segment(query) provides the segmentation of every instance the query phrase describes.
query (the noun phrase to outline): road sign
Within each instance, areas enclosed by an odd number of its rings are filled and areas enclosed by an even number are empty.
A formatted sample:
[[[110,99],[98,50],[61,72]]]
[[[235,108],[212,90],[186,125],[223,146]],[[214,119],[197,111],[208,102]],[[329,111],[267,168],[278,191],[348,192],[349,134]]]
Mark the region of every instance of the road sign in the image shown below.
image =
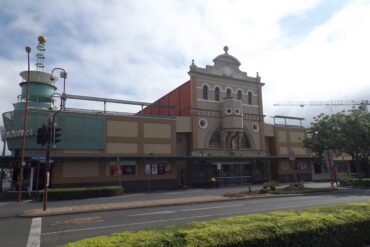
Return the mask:
[[[288,153],[288,157],[290,161],[294,161],[295,159],[295,153],[294,152],[290,150]]]

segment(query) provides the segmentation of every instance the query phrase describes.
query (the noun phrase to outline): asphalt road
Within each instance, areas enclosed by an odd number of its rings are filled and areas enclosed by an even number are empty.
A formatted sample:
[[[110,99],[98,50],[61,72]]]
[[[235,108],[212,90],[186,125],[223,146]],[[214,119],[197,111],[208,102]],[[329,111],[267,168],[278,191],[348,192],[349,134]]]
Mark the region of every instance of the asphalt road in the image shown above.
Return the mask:
[[[35,206],[35,203],[0,203],[0,246],[26,246],[30,236],[30,242],[33,235],[41,234],[41,246],[55,246],[87,237],[110,234],[117,232],[132,230],[156,228],[168,225],[203,220],[207,220],[224,217],[255,213],[261,213],[280,210],[294,210],[306,208],[355,202],[366,201],[370,200],[370,190],[347,190],[336,194],[324,195],[258,199],[183,205],[158,207],[112,211],[55,216],[40,218],[20,218],[11,214],[22,209],[26,210]],[[124,200],[135,200],[139,197],[144,200],[161,197],[182,197],[188,194],[197,195],[203,193],[203,190],[193,190],[190,192],[183,191],[171,192],[165,192],[156,194],[132,195]],[[63,205],[68,202],[58,203],[58,206]],[[36,206],[40,206],[38,202]]]

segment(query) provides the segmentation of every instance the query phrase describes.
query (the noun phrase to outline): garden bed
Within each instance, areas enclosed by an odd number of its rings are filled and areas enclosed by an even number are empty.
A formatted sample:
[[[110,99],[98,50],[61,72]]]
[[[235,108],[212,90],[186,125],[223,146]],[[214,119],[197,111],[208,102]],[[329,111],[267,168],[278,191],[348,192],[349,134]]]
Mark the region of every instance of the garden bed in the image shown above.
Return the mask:
[[[93,247],[108,246],[112,247],[125,246],[155,247],[176,246],[234,246],[265,247],[294,246],[307,246],[338,247],[357,246],[362,247],[370,242],[370,202],[318,208],[299,211],[279,212],[274,212],[266,214],[258,214],[218,219],[210,221],[196,222],[154,230],[147,230],[117,233],[110,236],[104,236],[86,239],[67,244],[68,247]]]

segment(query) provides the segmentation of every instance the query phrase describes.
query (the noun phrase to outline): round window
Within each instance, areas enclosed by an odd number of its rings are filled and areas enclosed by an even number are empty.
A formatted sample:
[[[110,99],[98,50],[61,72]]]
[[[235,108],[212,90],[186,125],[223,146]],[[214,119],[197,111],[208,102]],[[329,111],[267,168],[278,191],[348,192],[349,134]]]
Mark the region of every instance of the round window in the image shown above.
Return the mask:
[[[205,119],[200,119],[198,123],[200,128],[205,129],[208,127],[208,121]]]
[[[239,114],[241,113],[239,108],[236,108],[235,110],[235,114],[237,115],[241,115]]]
[[[231,115],[232,113],[232,109],[230,108],[226,108],[225,111],[226,116],[227,115]]]
[[[258,132],[259,130],[259,126],[257,122],[253,122],[252,125],[252,129],[254,132]]]

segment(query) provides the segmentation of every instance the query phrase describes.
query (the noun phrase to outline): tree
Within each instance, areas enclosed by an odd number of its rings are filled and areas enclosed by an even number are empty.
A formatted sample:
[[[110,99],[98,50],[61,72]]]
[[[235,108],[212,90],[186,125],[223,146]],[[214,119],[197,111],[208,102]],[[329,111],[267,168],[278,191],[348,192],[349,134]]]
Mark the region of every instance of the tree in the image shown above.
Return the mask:
[[[305,137],[303,141],[305,147],[320,155],[326,150],[332,150],[337,153],[347,153],[351,155],[354,162],[361,163],[364,171],[366,171],[369,177],[369,166],[368,168],[370,149],[370,113],[355,109],[346,112],[343,111],[332,115],[321,114],[314,118],[314,122],[311,123],[311,127],[307,128]]]

